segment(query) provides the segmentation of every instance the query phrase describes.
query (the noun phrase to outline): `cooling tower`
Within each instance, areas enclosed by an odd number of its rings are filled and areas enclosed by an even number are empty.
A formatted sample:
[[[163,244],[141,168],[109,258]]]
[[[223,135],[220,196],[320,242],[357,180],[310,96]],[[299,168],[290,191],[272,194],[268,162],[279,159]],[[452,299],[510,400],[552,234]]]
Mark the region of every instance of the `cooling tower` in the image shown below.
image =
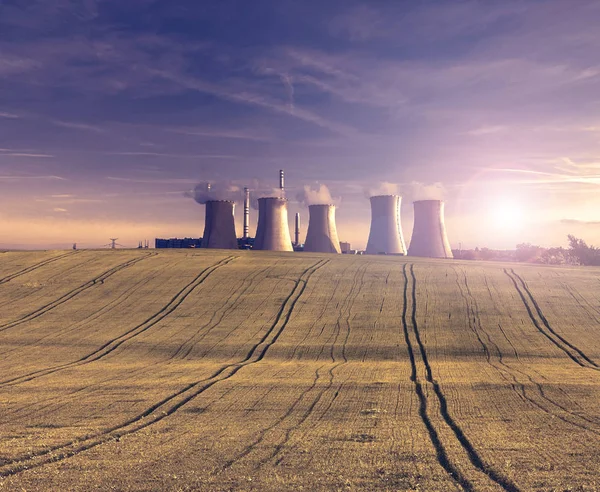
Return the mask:
[[[306,240],[304,246],[304,251],[309,252],[336,253],[341,253],[339,241],[335,221],[335,205],[309,205],[309,222]]]
[[[395,254],[406,255],[406,248],[400,225],[400,209],[401,197],[397,195],[381,195],[370,197],[372,218],[370,231],[366,251],[367,254]]]
[[[444,202],[439,200],[423,200],[414,202],[414,226],[410,246],[407,255],[414,256],[440,258],[453,258],[453,256],[446,233],[444,218]]]
[[[216,200],[206,202],[205,228],[201,244],[203,248],[237,249],[238,247],[235,229],[234,216],[234,201]]]
[[[289,231],[287,208],[287,199],[276,197],[258,198],[259,210],[259,214],[257,230],[253,249],[260,250],[283,251],[293,251],[291,239]]]

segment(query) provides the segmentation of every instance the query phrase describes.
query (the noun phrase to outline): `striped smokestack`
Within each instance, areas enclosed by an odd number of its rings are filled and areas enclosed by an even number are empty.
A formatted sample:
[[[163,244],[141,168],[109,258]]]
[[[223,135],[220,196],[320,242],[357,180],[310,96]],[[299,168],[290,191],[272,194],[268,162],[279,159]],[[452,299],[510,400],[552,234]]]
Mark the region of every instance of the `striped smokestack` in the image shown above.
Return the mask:
[[[249,188],[245,187],[244,190],[244,209],[243,232],[243,239],[248,239],[249,235],[249,222],[250,200],[250,193]]]
[[[299,237],[300,235],[300,213],[296,213],[295,216],[295,245],[299,247],[300,241]]]

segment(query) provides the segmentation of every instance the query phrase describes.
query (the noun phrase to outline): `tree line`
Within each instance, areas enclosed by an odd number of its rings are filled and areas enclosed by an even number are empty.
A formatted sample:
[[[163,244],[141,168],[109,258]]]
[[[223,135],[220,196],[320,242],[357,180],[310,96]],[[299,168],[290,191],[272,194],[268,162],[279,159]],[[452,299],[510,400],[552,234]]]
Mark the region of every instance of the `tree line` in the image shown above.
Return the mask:
[[[569,248],[557,247],[546,248],[528,243],[521,243],[517,245],[515,250],[495,250],[488,248],[476,248],[473,250],[458,250],[454,251],[454,257],[458,259],[473,260],[514,261],[555,265],[566,264],[588,266],[600,266],[600,248],[592,245],[588,245],[585,241],[572,235],[568,235]]]

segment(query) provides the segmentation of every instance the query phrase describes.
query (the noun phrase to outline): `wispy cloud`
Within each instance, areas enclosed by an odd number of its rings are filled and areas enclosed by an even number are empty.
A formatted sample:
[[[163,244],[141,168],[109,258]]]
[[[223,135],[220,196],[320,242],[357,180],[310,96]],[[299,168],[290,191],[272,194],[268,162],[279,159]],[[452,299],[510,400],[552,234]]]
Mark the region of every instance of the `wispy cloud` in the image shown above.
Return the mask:
[[[570,224],[592,225],[600,225],[600,221],[592,220],[593,221],[588,220],[570,219],[561,219],[560,221],[561,223]]]
[[[50,175],[30,176],[8,175],[0,175],[0,180],[12,181],[39,180],[65,181],[67,179],[59,176]]]
[[[1,112],[0,110],[0,118],[13,119],[18,119],[19,117],[19,115],[13,113],[5,112]]]
[[[2,153],[1,152],[0,157],[5,156],[17,157],[32,158],[54,158],[55,156],[50,154],[32,153],[9,152],[6,153]]]
[[[219,154],[176,154],[152,152],[144,152],[133,151],[129,152],[106,152],[106,155],[121,156],[146,157],[164,157],[186,159],[236,159],[245,158],[242,156]]]
[[[288,104],[274,100],[266,95],[248,91],[241,88],[239,89],[229,88],[183,74],[179,74],[160,70],[152,70],[152,73],[162,78],[176,83],[183,87],[195,90],[199,92],[210,94],[223,99],[247,105],[260,107],[278,113],[289,114],[296,118],[316,125],[324,129],[337,133],[349,136],[357,134],[354,129],[344,124],[328,120],[317,114],[308,110],[296,107],[293,113],[290,112]]]
[[[262,133],[252,129],[241,130],[237,129],[212,129],[209,127],[192,127],[188,128],[167,128],[166,131],[183,135],[196,136],[208,138],[248,140],[262,142],[269,142],[274,140],[274,137],[265,132]]]
[[[527,180],[520,180],[521,183],[553,183],[557,184],[564,183],[576,183],[588,185],[595,185],[600,186],[600,174],[570,174],[558,173],[550,171],[540,171],[523,169],[499,168],[487,170],[491,172],[513,174],[535,176],[535,179]]]
[[[125,182],[133,183],[154,184],[184,184],[188,185],[196,183],[197,180],[193,178],[158,178],[154,179],[142,178],[133,178],[121,177],[109,176],[105,178],[110,181]],[[181,192],[177,192],[175,193],[181,194]]]
[[[504,131],[507,127],[500,125],[494,126],[485,126],[478,128],[465,132],[466,135],[477,136],[492,134],[497,133]]]
[[[49,121],[54,125],[66,128],[78,130],[89,131],[97,133],[104,133],[105,129],[97,125],[88,124],[86,123],[65,121],[52,119]]]

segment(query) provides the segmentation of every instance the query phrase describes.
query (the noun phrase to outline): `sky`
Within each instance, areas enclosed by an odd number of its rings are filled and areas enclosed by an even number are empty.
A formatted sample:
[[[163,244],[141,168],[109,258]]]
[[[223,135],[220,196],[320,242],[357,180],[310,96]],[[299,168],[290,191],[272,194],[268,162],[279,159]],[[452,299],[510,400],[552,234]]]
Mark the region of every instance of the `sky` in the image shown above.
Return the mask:
[[[402,196],[402,226],[408,244],[412,228],[412,200],[445,199],[447,233],[452,246],[511,249],[520,242],[566,247],[568,233],[600,246],[600,2],[593,0],[444,1],[264,0],[175,1],[133,0],[0,0],[0,248],[100,247],[116,236],[125,247],[156,237],[201,237],[205,210],[189,194],[201,181],[262,190],[278,186],[278,169],[285,169],[290,215],[302,213],[304,235],[309,212],[299,196],[306,185],[313,190],[325,184],[336,204],[339,239],[364,249],[370,224],[369,194],[399,192]],[[236,206],[237,228],[241,236],[241,206]],[[256,227],[257,213],[251,213],[251,234]]]

